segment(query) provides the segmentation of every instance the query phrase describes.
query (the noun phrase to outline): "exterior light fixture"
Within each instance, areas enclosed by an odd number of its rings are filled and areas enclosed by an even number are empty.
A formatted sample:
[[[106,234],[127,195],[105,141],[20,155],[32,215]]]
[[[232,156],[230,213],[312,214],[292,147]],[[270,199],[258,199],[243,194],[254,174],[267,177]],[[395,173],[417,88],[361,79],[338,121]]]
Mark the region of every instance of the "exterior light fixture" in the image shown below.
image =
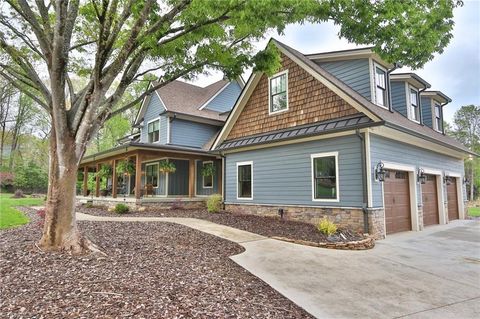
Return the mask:
[[[285,212],[283,208],[279,208],[278,211],[278,213],[281,219],[283,219],[284,215]]]
[[[463,184],[468,184],[469,182],[469,181],[465,175],[463,179]]]
[[[375,172],[375,179],[379,181],[379,182],[383,182],[385,181],[385,177],[386,173],[384,169],[384,164],[381,162],[380,162],[376,165]]]
[[[426,182],[427,177],[422,168],[420,168],[417,173],[417,181],[422,184],[425,184]]]
[[[450,185],[451,183],[451,179],[449,175],[446,175],[444,178],[444,182],[446,185]]]

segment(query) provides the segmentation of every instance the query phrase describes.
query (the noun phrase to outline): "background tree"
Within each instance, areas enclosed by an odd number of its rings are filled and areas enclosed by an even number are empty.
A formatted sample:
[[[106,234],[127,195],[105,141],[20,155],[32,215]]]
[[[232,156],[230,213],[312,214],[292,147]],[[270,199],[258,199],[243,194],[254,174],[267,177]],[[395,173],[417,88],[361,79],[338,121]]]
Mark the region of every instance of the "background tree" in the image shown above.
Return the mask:
[[[0,61],[0,74],[44,108],[51,116],[49,184],[46,221],[40,245],[46,249],[65,249],[76,253],[96,248],[78,232],[74,211],[77,168],[88,144],[107,119],[123,112],[155,90],[180,77],[190,78],[210,68],[222,71],[229,79],[240,75],[245,67],[256,66],[255,70],[271,72],[280,65],[278,53],[270,49],[256,53],[253,44],[272,29],[282,32],[287,24],[308,22],[319,23],[331,19],[342,28],[339,35],[354,43],[374,45],[377,52],[388,61],[397,61],[413,67],[419,67],[432,58],[435,52],[441,52],[452,36],[452,10],[458,3],[452,0],[407,1],[387,0],[383,1],[255,0],[63,0],[50,1],[6,0],[1,3],[0,28],[0,50],[4,53]],[[119,105],[122,97],[130,85],[152,71],[158,71],[159,77],[154,86],[126,105]],[[77,91],[72,83],[73,75],[84,78],[86,84]]]
[[[463,106],[454,113],[453,127],[450,134],[460,141],[473,152],[480,154],[480,106],[476,105],[466,105],[468,106]],[[468,196],[469,200],[475,199],[475,189],[480,189],[480,159],[476,157],[465,160],[465,173],[468,178],[468,182],[467,186],[469,186]]]

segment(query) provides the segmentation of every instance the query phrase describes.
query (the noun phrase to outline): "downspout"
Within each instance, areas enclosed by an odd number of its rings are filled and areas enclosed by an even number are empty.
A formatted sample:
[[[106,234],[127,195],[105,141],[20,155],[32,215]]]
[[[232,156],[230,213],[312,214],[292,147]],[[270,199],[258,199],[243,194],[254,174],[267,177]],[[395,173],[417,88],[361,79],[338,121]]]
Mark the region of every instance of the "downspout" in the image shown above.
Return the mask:
[[[393,65],[393,68],[392,68],[388,70],[387,68],[387,79],[386,79],[388,99],[389,105],[388,107],[389,111],[393,113],[392,98],[391,91],[390,78],[390,74],[398,68],[400,68],[404,66],[396,61]]]
[[[440,104],[441,119],[442,123],[441,122],[442,128],[442,134],[445,135],[444,119],[443,116],[443,107],[449,103],[450,102],[445,102],[447,103]]]
[[[362,180],[363,198],[363,202],[362,206],[364,225],[364,233],[369,233],[368,210],[368,200],[366,172],[367,168],[365,149],[365,139],[360,132],[359,129],[356,129],[356,134],[359,139],[360,139],[361,143],[361,152]]]
[[[219,153],[219,154],[222,159],[222,189],[220,190],[222,194],[223,204],[223,210],[225,210],[225,201],[226,179],[226,165],[225,161],[226,157],[224,156],[222,152]]]
[[[423,113],[421,99],[421,93],[425,91],[428,87],[425,85],[424,84],[424,88],[418,91],[418,96],[419,102],[418,100],[419,107],[420,125],[424,125],[423,122]]]

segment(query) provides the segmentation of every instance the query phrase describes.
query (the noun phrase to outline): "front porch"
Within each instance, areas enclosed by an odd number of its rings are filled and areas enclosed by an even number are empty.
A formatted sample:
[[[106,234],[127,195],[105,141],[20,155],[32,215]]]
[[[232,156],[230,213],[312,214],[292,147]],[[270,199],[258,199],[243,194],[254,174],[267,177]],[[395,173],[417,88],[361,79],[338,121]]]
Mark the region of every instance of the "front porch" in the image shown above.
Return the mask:
[[[77,200],[82,201],[108,202],[115,203],[123,202],[133,204],[188,202],[204,201],[207,196],[216,193],[222,194],[222,160],[203,151],[199,150],[195,152],[165,149],[165,147],[149,148],[127,147],[96,154],[85,158],[80,165],[77,186]]]

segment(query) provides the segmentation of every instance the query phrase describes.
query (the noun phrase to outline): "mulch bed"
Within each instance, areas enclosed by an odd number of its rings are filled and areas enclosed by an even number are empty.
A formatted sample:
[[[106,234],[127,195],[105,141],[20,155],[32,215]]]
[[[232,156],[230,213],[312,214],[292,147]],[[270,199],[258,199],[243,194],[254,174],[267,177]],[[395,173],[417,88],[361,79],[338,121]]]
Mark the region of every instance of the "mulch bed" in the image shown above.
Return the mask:
[[[79,222],[79,228],[108,254],[107,258],[96,255],[70,256],[65,254],[41,252],[34,244],[40,237],[39,217],[29,211],[30,223],[21,227],[0,231],[0,306],[2,318],[119,318],[123,317],[134,318],[312,318],[307,313],[232,261],[228,257],[242,252],[243,248],[237,244],[179,225],[167,223],[149,223]]]
[[[339,229],[343,236],[337,235],[329,238],[324,234],[318,231],[315,225],[302,222],[283,220],[278,217],[269,217],[254,215],[229,213],[231,212],[210,213],[206,210],[156,209],[150,209],[140,212],[136,211],[123,215],[108,212],[107,207],[97,206],[90,208],[81,205],[77,207],[77,211],[92,215],[103,216],[124,216],[159,217],[180,217],[197,218],[202,219],[269,237],[277,237],[288,238],[294,240],[306,241],[319,243],[332,242],[349,242],[363,240],[365,236],[346,229]]]

